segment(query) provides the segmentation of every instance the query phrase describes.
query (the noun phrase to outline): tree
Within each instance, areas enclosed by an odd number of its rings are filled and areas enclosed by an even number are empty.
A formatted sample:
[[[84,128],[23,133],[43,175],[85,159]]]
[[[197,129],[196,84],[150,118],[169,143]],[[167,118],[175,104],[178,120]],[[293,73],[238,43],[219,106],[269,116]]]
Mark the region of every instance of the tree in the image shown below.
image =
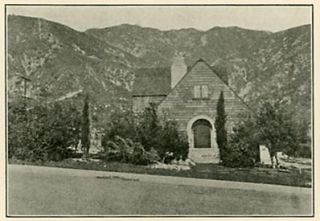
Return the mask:
[[[256,129],[254,118],[250,117],[247,117],[241,122],[233,128],[233,132],[229,137],[224,159],[222,163],[224,166],[231,167],[253,167],[258,160],[259,154],[259,143],[255,135]]]
[[[8,103],[8,154],[9,158],[13,157],[22,158],[22,159],[26,158],[26,151],[22,151],[22,147],[24,146],[24,142],[28,144],[27,139],[28,138],[30,138],[29,133],[30,133],[28,121],[28,111],[26,110],[25,99],[23,98],[19,98],[16,100],[12,101]]]
[[[108,122],[105,126],[104,130],[104,134],[102,140],[102,145],[105,146],[108,141],[115,141],[115,137],[117,136],[125,138],[131,138],[129,139],[134,140],[136,139],[137,127],[136,125],[137,121],[137,117],[135,113],[132,112],[134,111],[128,110],[123,110],[121,111],[117,111],[111,114]]]
[[[214,125],[216,130],[216,139],[220,153],[220,157],[222,161],[225,159],[226,155],[227,141],[227,137],[226,124],[227,116],[225,112],[224,101],[224,96],[223,91],[221,91],[217,105],[217,112],[216,110],[217,117],[216,117]]]
[[[45,109],[49,108],[48,114],[44,115],[42,120],[43,130],[39,129],[36,134],[40,135],[43,131],[43,142],[42,142],[45,146],[45,154],[48,154],[48,159],[58,161],[67,158],[71,156],[74,148],[77,144],[79,140],[81,121],[81,112],[77,110],[76,106],[74,105],[72,101],[63,101],[61,102],[55,102],[47,107]],[[35,126],[32,128],[36,128]]]
[[[83,150],[83,157],[85,158],[89,157],[88,156],[90,145],[90,128],[89,109],[89,97],[87,93],[84,100],[84,105],[82,115],[81,135],[81,142]]]
[[[151,103],[150,106],[146,107],[142,114],[138,117],[140,118],[137,126],[137,141],[141,143],[148,152],[152,148],[150,147],[156,148],[156,147],[158,143],[158,135],[160,128],[159,120],[157,114],[157,108],[155,104]]]
[[[304,136],[301,134],[300,129],[302,129],[298,123],[294,121],[293,113],[288,110],[287,106],[282,104],[279,102],[275,102],[272,104],[266,101],[261,107],[259,112],[256,118],[256,122],[257,130],[260,142],[262,142],[266,144],[269,150],[273,166],[274,164],[273,159],[277,160],[275,163],[277,167],[279,164],[276,152],[283,152],[290,156],[295,156],[299,148]]]
[[[69,147],[75,146],[79,139],[81,119],[81,113],[76,108],[74,104],[67,101],[63,102],[57,102],[50,104],[46,104],[38,103],[27,109],[26,110],[20,102],[13,102],[9,103],[8,142],[9,157],[14,157],[23,160],[35,161],[39,160],[43,161],[50,160],[58,161],[66,158],[72,156],[72,151]]]
[[[223,162],[224,166],[237,167],[247,167],[254,166],[255,162],[257,162],[258,150],[259,144],[265,144],[269,150],[271,160],[273,166],[279,166],[279,161],[277,157],[277,152],[282,152],[290,156],[298,156],[303,154],[310,156],[309,151],[312,149],[307,145],[308,139],[307,130],[308,132],[308,125],[304,122],[298,122],[295,120],[293,111],[289,110],[288,105],[282,102],[264,102],[259,109],[258,113],[252,117],[245,119],[235,127],[233,132],[230,137],[225,154]]]

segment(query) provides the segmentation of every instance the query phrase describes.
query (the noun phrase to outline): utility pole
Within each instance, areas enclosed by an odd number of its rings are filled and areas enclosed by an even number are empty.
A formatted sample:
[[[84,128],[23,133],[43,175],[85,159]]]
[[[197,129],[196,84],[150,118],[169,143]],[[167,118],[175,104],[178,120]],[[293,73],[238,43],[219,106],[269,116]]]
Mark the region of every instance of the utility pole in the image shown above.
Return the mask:
[[[27,90],[28,82],[32,81],[27,77],[22,75],[18,76],[21,77],[23,79],[24,83],[23,102],[25,103],[23,104],[24,106],[25,111],[27,108]]]
[[[27,95],[27,83],[31,81],[30,79],[24,76],[20,76],[24,81],[24,96],[26,99]]]

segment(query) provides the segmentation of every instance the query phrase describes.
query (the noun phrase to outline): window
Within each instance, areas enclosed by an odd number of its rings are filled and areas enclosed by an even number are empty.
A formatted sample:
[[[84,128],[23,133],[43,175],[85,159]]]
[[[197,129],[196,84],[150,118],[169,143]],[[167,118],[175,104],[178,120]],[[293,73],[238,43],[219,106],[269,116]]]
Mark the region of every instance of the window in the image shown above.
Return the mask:
[[[201,98],[208,98],[208,86],[206,85],[200,85],[202,86],[196,85],[198,86],[194,86],[194,98],[200,99]]]
[[[199,86],[195,86],[194,89],[194,98],[200,98],[201,96],[201,87]]]
[[[201,94],[202,96],[200,97],[204,98],[208,98],[208,86],[207,85],[203,85],[201,88]]]

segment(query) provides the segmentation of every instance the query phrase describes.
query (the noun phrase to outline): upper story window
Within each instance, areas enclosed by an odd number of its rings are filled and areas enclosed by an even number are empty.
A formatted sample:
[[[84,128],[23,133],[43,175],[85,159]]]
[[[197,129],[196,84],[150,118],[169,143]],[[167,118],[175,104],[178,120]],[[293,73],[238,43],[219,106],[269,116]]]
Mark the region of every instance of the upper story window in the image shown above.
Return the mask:
[[[198,85],[194,86],[194,98],[201,99],[209,98],[208,97],[208,86],[206,85]]]

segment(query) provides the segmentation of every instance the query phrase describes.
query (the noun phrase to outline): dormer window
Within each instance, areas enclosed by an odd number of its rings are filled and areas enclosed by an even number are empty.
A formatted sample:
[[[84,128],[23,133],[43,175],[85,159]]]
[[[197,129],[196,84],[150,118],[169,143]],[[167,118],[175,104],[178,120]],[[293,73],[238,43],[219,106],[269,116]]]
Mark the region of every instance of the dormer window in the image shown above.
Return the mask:
[[[194,86],[194,98],[199,99],[204,99],[208,98],[208,86],[206,85],[198,85]]]

